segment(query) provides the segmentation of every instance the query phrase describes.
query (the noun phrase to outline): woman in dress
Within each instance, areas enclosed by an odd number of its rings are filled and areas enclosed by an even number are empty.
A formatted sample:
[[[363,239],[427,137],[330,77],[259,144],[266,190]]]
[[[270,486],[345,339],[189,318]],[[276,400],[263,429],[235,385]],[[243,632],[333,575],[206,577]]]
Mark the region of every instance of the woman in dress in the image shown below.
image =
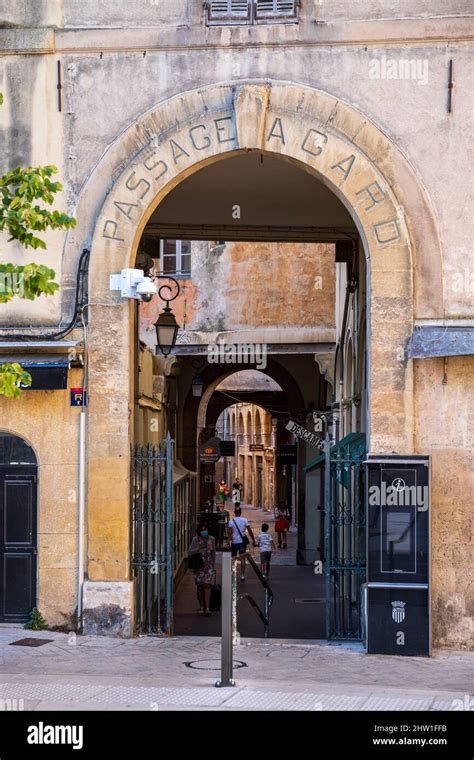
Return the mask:
[[[229,489],[225,481],[226,480],[221,480],[219,484],[217,493],[218,505],[219,511],[223,511],[226,499],[229,493]]]
[[[215,566],[216,558],[215,539],[209,535],[208,527],[205,523],[201,523],[198,527],[196,536],[194,537],[188,552],[188,556],[200,554],[202,558],[202,565],[199,569],[194,571],[198,598],[200,607],[199,614],[210,615],[210,597],[215,578]]]
[[[282,499],[275,510],[275,519],[276,517],[275,529],[278,539],[278,548],[286,549],[287,545],[286,538],[289,527],[289,511],[284,501]]]

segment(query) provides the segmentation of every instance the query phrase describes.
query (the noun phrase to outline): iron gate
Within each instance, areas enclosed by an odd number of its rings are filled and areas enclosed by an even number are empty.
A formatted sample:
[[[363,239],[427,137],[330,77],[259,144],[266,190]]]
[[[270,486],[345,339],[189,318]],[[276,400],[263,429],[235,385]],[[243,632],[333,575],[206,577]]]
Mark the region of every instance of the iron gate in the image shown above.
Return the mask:
[[[366,571],[366,528],[364,486],[365,441],[356,448],[351,441],[346,444],[342,441],[330,451],[330,477],[326,487],[325,531],[326,559],[326,629],[327,639],[352,640],[363,640],[362,585],[365,581]]]
[[[172,635],[173,555],[173,465],[174,442],[169,435],[159,444],[135,445],[132,450],[131,463],[131,549],[132,553],[131,562],[133,575],[136,579],[136,618],[137,632],[160,635]]]

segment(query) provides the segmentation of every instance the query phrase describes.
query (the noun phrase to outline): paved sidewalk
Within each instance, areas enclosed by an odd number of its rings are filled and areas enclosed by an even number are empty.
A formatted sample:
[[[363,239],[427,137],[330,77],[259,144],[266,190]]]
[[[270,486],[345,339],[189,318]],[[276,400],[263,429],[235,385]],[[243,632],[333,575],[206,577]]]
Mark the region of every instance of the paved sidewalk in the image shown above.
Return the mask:
[[[148,637],[126,640],[105,637],[77,636],[45,631],[33,632],[17,627],[1,627],[0,632],[0,705],[27,710],[256,710],[441,710],[468,709],[474,681],[474,652],[438,651],[432,659],[366,656],[359,645],[334,645],[323,642],[245,639],[235,650],[235,688],[220,689],[213,686],[220,673],[220,640],[215,638],[195,637],[178,637],[167,639]],[[39,647],[9,646],[21,638],[46,639],[51,641]],[[18,700],[7,704],[1,700]]]

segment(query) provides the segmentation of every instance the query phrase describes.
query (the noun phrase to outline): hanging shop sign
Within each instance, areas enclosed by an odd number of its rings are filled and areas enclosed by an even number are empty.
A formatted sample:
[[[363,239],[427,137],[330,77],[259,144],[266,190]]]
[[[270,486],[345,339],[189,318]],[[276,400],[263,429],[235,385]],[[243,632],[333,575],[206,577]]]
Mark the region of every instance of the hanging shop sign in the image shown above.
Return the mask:
[[[280,444],[277,449],[277,457],[280,464],[297,464],[297,444]]]
[[[235,456],[235,441],[231,440],[220,440],[220,452],[221,456],[231,457]]]
[[[312,446],[321,450],[325,449],[324,448],[324,443],[323,439],[312,432],[303,427],[293,420],[291,420],[286,424],[286,429],[294,435],[307,443]]]
[[[264,446],[263,444],[250,444],[249,449],[252,452],[263,452],[265,447]]]
[[[200,446],[199,451],[200,463],[214,463],[218,461],[221,456],[220,445],[221,442],[219,438],[215,437],[211,438]]]

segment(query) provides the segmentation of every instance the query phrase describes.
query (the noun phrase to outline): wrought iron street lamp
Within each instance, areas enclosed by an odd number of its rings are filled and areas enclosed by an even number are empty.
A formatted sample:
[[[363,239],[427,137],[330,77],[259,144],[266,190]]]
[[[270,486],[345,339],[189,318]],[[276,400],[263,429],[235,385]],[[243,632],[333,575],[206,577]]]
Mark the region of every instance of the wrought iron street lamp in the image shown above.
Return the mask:
[[[192,390],[193,396],[197,398],[201,398],[203,390],[204,384],[203,379],[201,375],[197,374],[192,381]]]
[[[173,282],[176,291],[173,296],[173,287],[167,284],[162,285],[158,290],[158,295],[162,300],[166,302],[166,306],[159,316],[154,326],[156,331],[157,341],[157,348],[159,348],[163,356],[169,356],[176,343],[177,335],[180,328],[177,322],[174,314],[168,304],[177,298],[180,292],[180,287],[178,282],[172,277],[157,277],[153,279],[167,279]],[[165,296],[161,294],[166,290],[170,292],[171,296]]]
[[[197,358],[192,360],[192,367],[197,371],[193,378],[191,385],[192,393],[195,398],[201,398],[204,387],[204,380],[202,376],[200,371],[202,370],[206,363],[205,359],[201,358]]]

